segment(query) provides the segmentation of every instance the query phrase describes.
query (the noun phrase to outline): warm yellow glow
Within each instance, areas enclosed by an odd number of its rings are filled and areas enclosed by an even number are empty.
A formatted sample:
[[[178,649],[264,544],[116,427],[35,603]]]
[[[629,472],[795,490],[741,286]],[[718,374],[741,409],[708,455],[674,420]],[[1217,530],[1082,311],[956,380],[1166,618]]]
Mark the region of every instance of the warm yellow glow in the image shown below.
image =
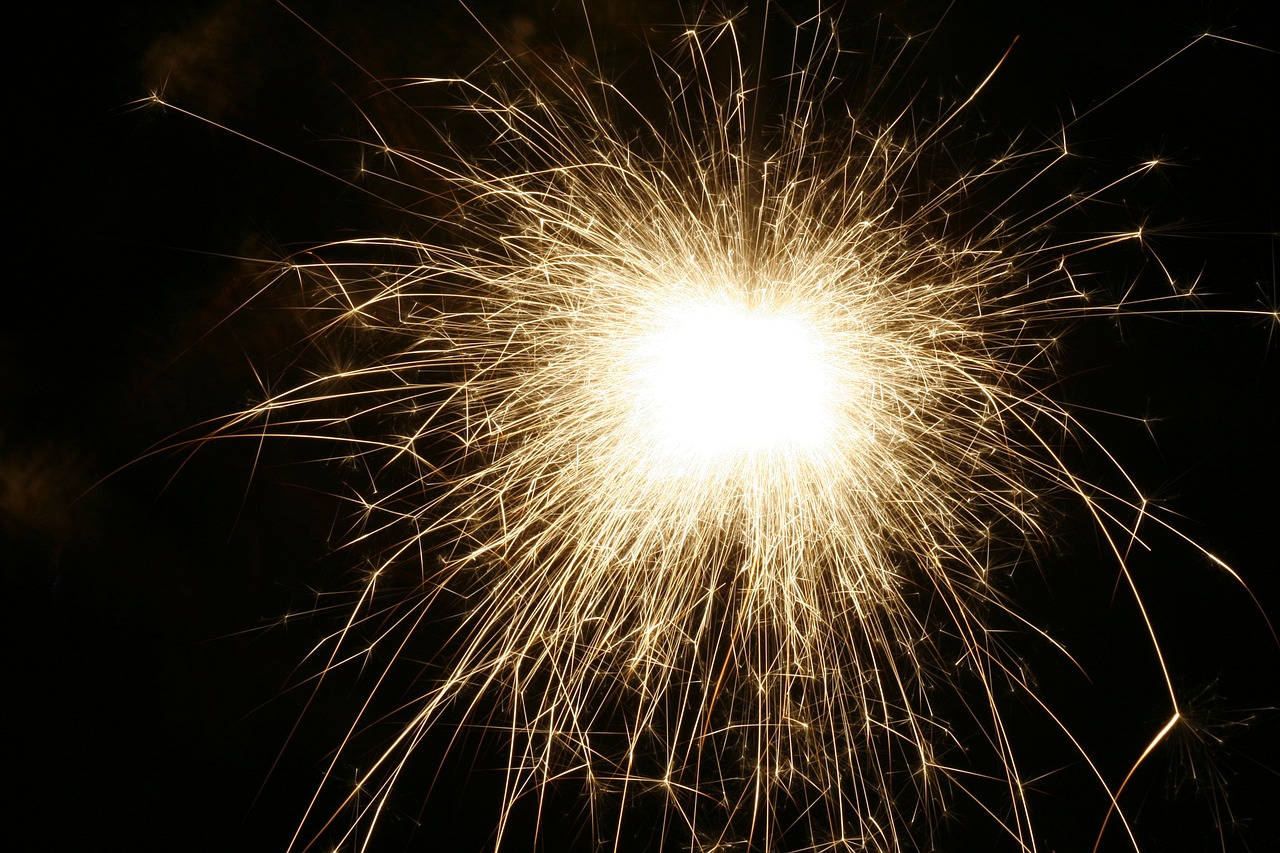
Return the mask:
[[[318,341],[339,340],[334,368],[243,413],[228,429],[333,438],[371,481],[360,497],[372,540],[395,540],[345,626],[323,648],[331,665],[372,659],[359,631],[409,657],[437,652],[413,646],[415,625],[454,615],[437,679],[409,702],[413,718],[362,775],[341,819],[317,804],[294,840],[299,850],[340,825],[347,841],[364,843],[413,747],[442,719],[478,721],[511,737],[498,845],[514,803],[556,778],[582,779],[594,798],[628,804],[642,793],[661,799],[672,849],[845,850],[894,853],[933,848],[932,820],[951,798],[971,797],[1020,851],[1037,850],[1027,775],[1003,716],[1010,703],[1060,736],[1067,729],[1039,699],[1008,636],[1033,636],[1055,655],[1063,650],[1007,603],[994,580],[1048,537],[1040,521],[1046,497],[1068,495],[1094,522],[1139,610],[1143,605],[1123,556],[1157,518],[1114,460],[1049,392],[1062,325],[1098,311],[1112,317],[1126,306],[1090,302],[1067,266],[1088,249],[1138,237],[1136,232],[1054,244],[1037,230],[1082,201],[1068,197],[1021,223],[996,207],[975,213],[972,197],[992,175],[1031,161],[1033,183],[1065,150],[1054,145],[949,177],[950,156],[931,159],[965,102],[918,132],[822,113],[840,47],[825,23],[798,56],[784,113],[762,154],[744,106],[757,92],[740,66],[725,81],[707,53],[718,44],[741,56],[734,20],[692,25],[682,38],[684,72],[658,73],[672,107],[666,130],[588,74],[520,54],[506,71],[528,75],[514,96],[462,80],[430,81],[468,91],[470,119],[489,123],[496,144],[481,156],[460,147],[443,163],[383,147],[401,184],[449,188],[451,238],[435,244],[392,238],[348,242],[344,258],[372,246],[376,261],[292,266],[315,299]],[[1120,487],[1084,482],[1059,455],[1065,441],[1094,448]],[[396,575],[414,577],[414,592],[380,610],[377,583]],[[327,784],[338,786],[350,746],[334,754]],[[1096,770],[1104,807],[1116,805],[1115,783]],[[1176,706],[1168,673],[1148,621],[1155,660]],[[619,114],[652,132],[623,131]]]

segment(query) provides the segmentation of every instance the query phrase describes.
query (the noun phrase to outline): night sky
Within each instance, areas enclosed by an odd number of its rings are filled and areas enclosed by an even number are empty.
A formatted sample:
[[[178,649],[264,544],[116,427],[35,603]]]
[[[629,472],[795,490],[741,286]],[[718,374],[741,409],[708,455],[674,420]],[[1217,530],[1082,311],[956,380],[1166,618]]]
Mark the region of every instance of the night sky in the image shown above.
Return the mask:
[[[425,121],[377,94],[381,81],[467,73],[483,64],[495,46],[455,2],[298,2],[299,15],[348,53],[355,64],[296,18],[267,0],[105,3],[77,16],[55,3],[31,9],[43,21],[12,36],[35,47],[10,84],[10,296],[0,318],[0,557],[8,663],[6,765],[19,794],[4,801],[8,838],[30,826],[33,850],[282,851],[367,688],[356,676],[337,679],[311,702],[307,651],[342,622],[366,554],[338,547],[353,524],[347,496],[360,478],[307,443],[224,441],[193,447],[215,422],[308,367],[295,362],[303,329],[286,293],[264,291],[263,263],[326,241],[373,234],[415,235],[428,204],[403,191],[357,182],[363,113],[396,144],[432,148]],[[1280,580],[1274,540],[1280,521],[1280,328],[1254,317],[1221,314],[1099,322],[1075,330],[1064,347],[1058,396],[1090,414],[1086,422],[1146,491],[1182,517],[1178,528],[1235,567],[1257,601],[1175,536],[1159,535],[1131,564],[1175,669],[1175,683],[1217,746],[1205,755],[1190,739],[1153,757],[1124,796],[1147,851],[1275,850],[1280,838],[1280,655],[1263,614],[1280,624]],[[1280,63],[1274,53],[1218,42],[1200,44],[1092,113],[1072,130],[1081,155],[1030,193],[1028,207],[1102,184],[1155,155],[1177,164],[1113,191],[1059,226],[1081,236],[1148,222],[1158,254],[1181,281],[1195,281],[1207,309],[1276,306],[1277,152],[1273,122]],[[938,30],[883,101],[929,110],[972,89],[1018,36],[1012,55],[966,117],[964,150],[1047,139],[1065,119],[1122,89],[1204,30],[1280,49],[1270,2],[1074,2],[1032,12],[1001,2],[915,3],[847,4],[851,43],[864,44],[875,11],[885,32]],[[1115,781],[1168,716],[1136,613],[1089,524],[1067,505],[1054,548],[1004,582],[1013,599],[1087,665],[1089,680],[1067,672],[1062,658],[1046,657],[1039,684]],[[447,732],[428,742],[397,792],[373,851],[488,850],[501,778],[502,742],[473,732],[446,755]],[[624,82],[636,76],[646,39],[662,45],[680,16],[666,0],[640,0],[624,14],[592,0],[594,33],[606,70]],[[1036,786],[1046,851],[1089,850],[1104,810],[1077,765]],[[536,51],[583,53],[587,43],[579,2],[484,2],[472,6],[497,34],[515,29]],[[1140,250],[1122,247],[1081,261],[1101,289],[1157,293],[1159,270]],[[550,797],[542,850],[588,849],[577,792],[567,785]],[[938,836],[942,851],[992,850],[986,818],[960,807]],[[138,102],[160,86],[173,103],[232,130]],[[623,850],[657,849],[641,810]],[[1224,794],[1240,824],[1217,829]],[[529,831],[532,814],[519,812],[515,835]],[[851,74],[851,104],[867,81]],[[1111,831],[1102,850],[1127,849]],[[1081,455],[1085,477],[1104,472]],[[430,658],[433,638],[412,653]]]

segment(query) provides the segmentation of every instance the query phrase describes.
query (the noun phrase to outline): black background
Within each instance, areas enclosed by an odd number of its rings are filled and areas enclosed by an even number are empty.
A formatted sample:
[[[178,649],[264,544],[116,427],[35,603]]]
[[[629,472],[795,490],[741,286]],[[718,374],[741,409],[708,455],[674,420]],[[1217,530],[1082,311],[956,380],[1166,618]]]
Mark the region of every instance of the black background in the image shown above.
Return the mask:
[[[190,454],[174,447],[288,375],[300,326],[271,291],[241,309],[263,284],[260,260],[346,236],[413,233],[417,221],[395,208],[413,199],[358,190],[359,105],[393,140],[421,138],[422,123],[372,96],[382,80],[467,73],[494,51],[493,41],[454,3],[299,3],[300,16],[359,61],[355,66],[297,18],[270,2],[107,4],[76,14],[49,4],[16,40],[26,51],[10,87],[10,258],[0,332],[0,556],[8,663],[5,764],[20,793],[3,804],[48,850],[282,850],[362,696],[362,684],[339,682],[304,715],[308,650],[339,625],[360,555],[330,550],[349,526],[341,466],[309,463],[314,447],[228,440]],[[1280,656],[1262,613],[1280,616],[1276,553],[1279,359],[1275,323],[1236,314],[1098,321],[1072,335],[1063,358],[1061,396],[1076,405],[1151,421],[1095,415],[1087,421],[1145,490],[1184,518],[1178,528],[1231,563],[1258,601],[1174,536],[1153,536],[1154,553],[1132,561],[1188,705],[1223,744],[1212,753],[1226,787],[1196,792],[1178,748],[1165,749],[1142,769],[1124,798],[1147,850],[1276,849],[1280,792]],[[996,3],[847,5],[846,24],[862,35],[877,11],[885,33],[936,31],[886,102],[918,92],[917,110],[969,92],[1019,36],[1011,56],[965,119],[970,134],[1037,145],[1067,118],[1138,82],[1071,128],[1078,159],[1039,185],[1027,205],[1103,183],[1155,155],[1177,164],[1117,189],[1061,226],[1087,234],[1149,222],[1156,252],[1183,282],[1198,278],[1206,307],[1258,309],[1276,305],[1275,54],[1220,41],[1200,43],[1141,81],[1142,74],[1207,29],[1273,49],[1280,46],[1266,3],[1072,3],[1048,8]],[[1136,612],[1086,522],[1064,523],[1058,552],[1008,582],[1014,597],[1088,666],[1091,681],[1054,673],[1066,664],[1049,656],[1042,686],[1114,782],[1168,716]],[[484,850],[492,831],[501,744],[474,734],[445,758],[437,742],[401,787],[374,850]],[[604,66],[626,79],[646,39],[663,45],[680,17],[667,2],[648,0],[625,13],[589,3]],[[1089,849],[1105,806],[1079,782],[1079,767],[1037,787],[1046,850]],[[472,9],[500,35],[518,26],[535,49],[582,51],[587,41],[578,3],[483,4]],[[1156,288],[1150,255],[1124,247],[1082,260],[1102,288]],[[550,852],[579,844],[580,800],[567,789],[551,799],[542,844]],[[982,817],[959,810],[938,836],[942,850],[990,849]],[[168,100],[228,129],[137,101],[161,86]],[[1244,823],[1216,830],[1221,790]],[[622,846],[649,849],[643,830]],[[1103,849],[1126,849],[1113,830]]]

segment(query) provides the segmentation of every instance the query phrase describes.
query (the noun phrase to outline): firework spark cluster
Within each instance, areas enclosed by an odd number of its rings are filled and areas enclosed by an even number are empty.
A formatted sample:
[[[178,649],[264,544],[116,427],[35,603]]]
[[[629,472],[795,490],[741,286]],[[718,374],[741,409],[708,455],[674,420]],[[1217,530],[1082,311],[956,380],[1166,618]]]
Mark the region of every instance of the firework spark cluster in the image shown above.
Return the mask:
[[[365,660],[368,643],[413,657],[415,633],[429,620],[456,619],[398,734],[352,785],[338,750],[324,789],[341,789],[339,814],[318,794],[292,849],[363,843],[418,742],[439,727],[476,724],[504,731],[510,750],[497,844],[517,848],[505,825],[514,804],[560,783],[586,786],[596,835],[613,846],[638,798],[658,803],[668,844],[691,849],[928,850],[949,803],[973,801],[1016,849],[1035,849],[1034,814],[1007,713],[1034,714],[1055,737],[1072,738],[1037,693],[1005,636],[1012,633],[1060,654],[1053,639],[1003,598],[1000,579],[1052,537],[1052,514],[1065,505],[1092,517],[1135,599],[1122,554],[1148,516],[1141,496],[1081,480],[1060,455],[1068,442],[1109,455],[1050,393],[1058,339],[1070,321],[1127,308],[1092,301],[1071,278],[1074,258],[1141,232],[1056,243],[1042,229],[1089,198],[1070,197],[1023,220],[1011,215],[1021,189],[977,206],[984,184],[1025,186],[1066,153],[1060,148],[1016,152],[947,178],[938,158],[968,100],[929,120],[904,116],[875,125],[841,100],[837,22],[818,18],[776,37],[796,42],[794,66],[766,83],[781,92],[782,113],[761,116],[742,19],[697,20],[653,59],[653,79],[670,111],[656,117],[583,66],[511,51],[489,81],[438,78],[415,83],[456,93],[467,123],[444,160],[385,146],[389,177],[418,187],[448,212],[423,224],[424,237],[362,239],[315,250],[282,271],[304,283],[316,340],[334,366],[244,411],[223,432],[330,438],[370,476],[361,493],[365,539],[386,547],[347,625],[316,649],[329,668]],[[1103,805],[1116,804],[1107,832],[1128,833],[1120,780],[1097,773]],[[420,584],[388,603],[379,590],[420,570]],[[1179,718],[1170,685],[1170,727]]]

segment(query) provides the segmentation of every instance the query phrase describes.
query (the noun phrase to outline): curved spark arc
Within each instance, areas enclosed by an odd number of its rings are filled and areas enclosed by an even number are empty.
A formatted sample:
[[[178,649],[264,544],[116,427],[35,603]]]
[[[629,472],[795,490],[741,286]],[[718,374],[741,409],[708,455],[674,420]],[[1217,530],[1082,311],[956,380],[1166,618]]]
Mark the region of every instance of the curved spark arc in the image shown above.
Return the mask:
[[[348,326],[392,343],[378,362],[324,376],[251,409],[227,429],[327,436],[365,422],[359,449],[384,491],[366,498],[373,526],[418,531],[382,563],[389,569],[423,542],[450,541],[446,558],[379,641],[408,643],[414,626],[446,595],[467,599],[447,671],[418,701],[415,715],[351,793],[358,827],[374,823],[415,743],[454,715],[473,721],[505,713],[511,745],[505,809],[562,776],[584,776],[599,802],[653,790],[699,850],[746,839],[767,849],[790,841],[800,820],[814,849],[907,850],[930,840],[908,815],[941,810],[948,797],[971,796],[1022,850],[1036,847],[1025,777],[1000,712],[1006,692],[1038,701],[998,634],[1009,623],[1053,641],[1015,613],[988,579],[1043,540],[1040,503],[1053,491],[1077,496],[1097,523],[1141,608],[1123,553],[1149,515],[1133,482],[1131,498],[1077,479],[1055,450],[1065,437],[1092,441],[1066,408],[1041,391],[1060,324],[1094,310],[1047,259],[1139,235],[1109,235],[1079,246],[1029,245],[1024,224],[999,224],[992,215],[955,234],[969,187],[1009,168],[1007,161],[925,192],[919,175],[941,132],[968,100],[924,132],[833,123],[851,136],[838,140],[822,107],[834,80],[834,27],[817,36],[768,157],[759,156],[744,103],[751,98],[732,21],[688,29],[690,79],[673,77],[671,126],[650,122],[615,89],[574,70],[508,57],[533,94],[514,99],[467,81],[430,81],[468,89],[470,114],[487,123],[497,141],[493,163],[462,155],[449,164],[388,152],[457,196],[456,246],[376,239],[348,243],[410,252],[405,266],[296,265],[336,318],[322,332]],[[641,365],[676,317],[724,303],[745,317],[788,315],[812,338],[830,370],[832,437],[806,447],[742,447],[691,458],[654,437]],[[708,52],[729,43],[738,70],[723,97]],[[347,641],[360,609],[332,644],[329,667],[361,653]],[[293,846],[310,849],[333,822],[307,818]],[[964,729],[983,734],[991,755],[966,765]],[[995,765],[1006,791],[994,803],[976,778]],[[355,406],[353,415],[314,414],[336,404]],[[1038,227],[1078,199],[1033,216]],[[412,467],[418,476],[386,475],[393,465]],[[941,711],[953,692],[966,709]],[[622,131],[643,126],[652,143]],[[776,389],[753,391],[766,406]]]

